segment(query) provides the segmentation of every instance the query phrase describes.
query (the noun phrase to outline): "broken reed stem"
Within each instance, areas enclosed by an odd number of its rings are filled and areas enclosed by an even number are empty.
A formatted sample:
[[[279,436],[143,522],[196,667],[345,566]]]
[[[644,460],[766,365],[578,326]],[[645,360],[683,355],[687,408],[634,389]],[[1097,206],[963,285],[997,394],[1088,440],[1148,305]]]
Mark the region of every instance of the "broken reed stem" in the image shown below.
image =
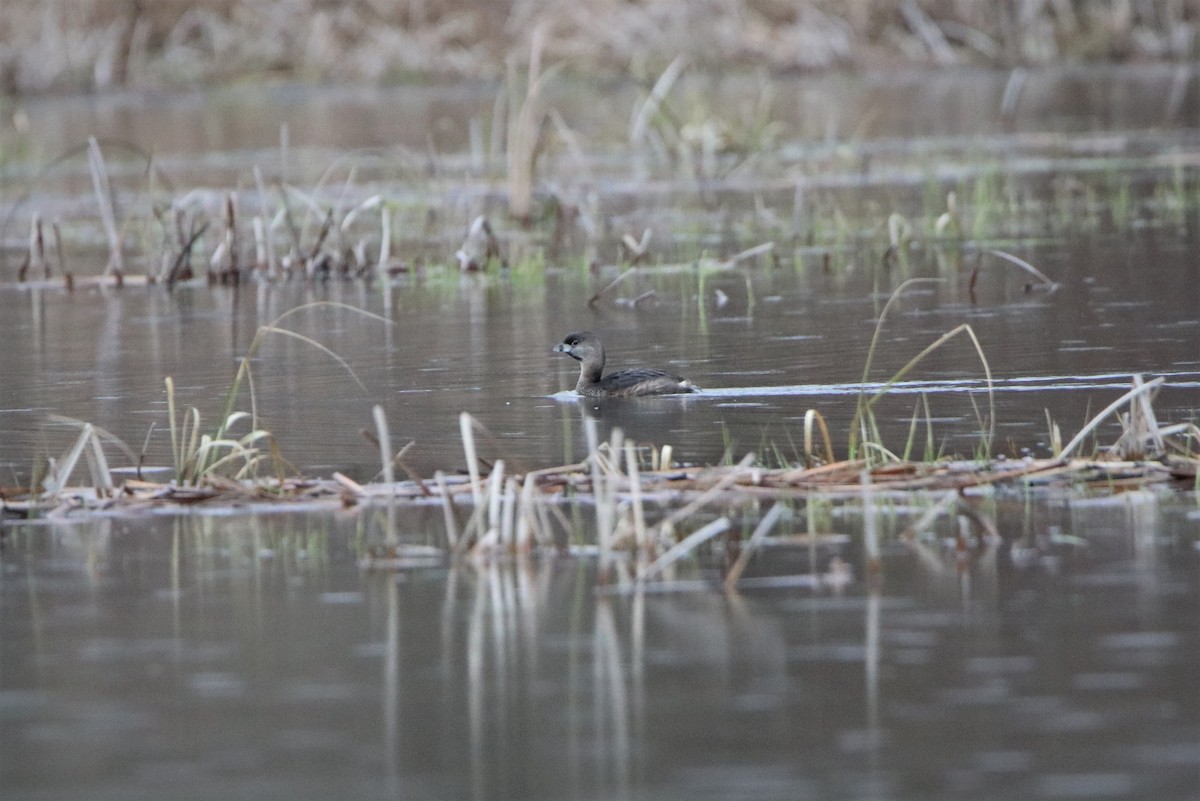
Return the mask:
[[[764,254],[771,253],[774,249],[776,243],[768,241],[744,250],[729,258],[725,264],[728,267],[733,267],[745,260]]]
[[[46,491],[51,497],[57,497],[65,487],[69,478],[85,448],[93,436],[93,426],[89,423],[85,423],[74,443],[64,454],[57,463],[51,463],[50,470],[43,483]]]
[[[1019,267],[1035,277],[1044,286],[1050,288],[1054,288],[1058,285],[1030,263],[1012,254],[996,249],[988,248],[983,250],[983,253],[993,255]]]
[[[601,297],[632,275],[640,269],[635,265],[623,272],[615,279],[592,295],[587,302],[587,307],[594,307]]]
[[[1164,382],[1164,378],[1160,377],[1136,386],[1111,403],[1078,432],[1074,438],[1064,446],[1059,456],[1066,457],[1079,446],[1088,435],[1106,418],[1127,402],[1142,395],[1159,386]]]

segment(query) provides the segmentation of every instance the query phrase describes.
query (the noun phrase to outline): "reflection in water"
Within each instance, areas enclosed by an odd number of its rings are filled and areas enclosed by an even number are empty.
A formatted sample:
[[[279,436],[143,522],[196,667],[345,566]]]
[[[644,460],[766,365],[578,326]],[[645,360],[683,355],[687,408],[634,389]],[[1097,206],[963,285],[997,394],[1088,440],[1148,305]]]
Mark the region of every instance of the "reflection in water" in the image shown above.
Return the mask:
[[[974,533],[948,522],[928,538],[905,544],[894,535],[923,512],[877,498],[882,583],[826,588],[818,581],[724,596],[716,590],[722,556],[675,564],[675,578],[597,592],[595,560],[563,557],[438,564],[396,572],[359,572],[358,557],[381,539],[420,542],[440,525],[440,510],[352,510],[332,515],[189,515],[6,527],[0,578],[0,707],[6,754],[0,773],[6,797],[183,798],[197,785],[228,798],[421,797],[524,798],[982,798],[1103,796],[1193,798],[1200,764],[1197,668],[1200,592],[1194,513],[1149,491],[1104,499],[991,499],[1002,540],[997,547],[973,547]],[[779,538],[752,560],[751,573],[826,571],[835,558],[862,565],[863,507],[847,502],[823,513],[848,539],[825,541],[815,562],[812,540]]]

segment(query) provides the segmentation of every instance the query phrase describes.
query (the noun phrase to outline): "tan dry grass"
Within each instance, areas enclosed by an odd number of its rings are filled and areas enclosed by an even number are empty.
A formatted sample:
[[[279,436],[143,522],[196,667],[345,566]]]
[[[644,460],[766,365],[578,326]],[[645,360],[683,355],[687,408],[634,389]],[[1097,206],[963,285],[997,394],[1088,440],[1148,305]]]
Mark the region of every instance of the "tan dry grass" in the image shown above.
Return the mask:
[[[1009,66],[1083,60],[1188,59],[1195,53],[1200,0],[1000,2],[984,3],[954,0],[594,0],[582,4],[575,0],[412,0],[400,4],[369,0],[333,4],[310,0],[7,0],[0,21],[0,90],[8,93],[121,86],[194,85],[255,77],[324,81],[381,82],[412,76],[502,77],[509,54],[528,55],[533,32],[543,26],[548,32],[544,58],[584,72],[613,71],[654,75],[680,53],[702,68],[735,65],[787,70],[890,64],[945,65],[980,63]]]

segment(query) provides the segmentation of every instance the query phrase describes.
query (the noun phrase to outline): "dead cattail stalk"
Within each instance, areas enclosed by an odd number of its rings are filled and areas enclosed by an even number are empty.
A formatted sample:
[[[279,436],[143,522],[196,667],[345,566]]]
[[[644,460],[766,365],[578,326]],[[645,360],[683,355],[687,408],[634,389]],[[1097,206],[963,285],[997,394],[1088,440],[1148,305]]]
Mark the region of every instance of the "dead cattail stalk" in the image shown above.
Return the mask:
[[[225,219],[225,229],[224,240],[227,256],[227,267],[221,274],[221,283],[238,284],[240,277],[239,248],[236,207],[236,193],[231,192],[226,195],[224,207]]]

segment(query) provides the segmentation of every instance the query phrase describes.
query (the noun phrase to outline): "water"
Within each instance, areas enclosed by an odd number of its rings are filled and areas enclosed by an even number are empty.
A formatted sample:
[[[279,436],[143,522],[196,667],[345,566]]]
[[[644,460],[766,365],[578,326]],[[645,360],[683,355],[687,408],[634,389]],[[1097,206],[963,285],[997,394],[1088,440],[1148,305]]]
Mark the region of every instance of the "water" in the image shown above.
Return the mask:
[[[61,455],[76,435],[63,417],[92,422],[128,445],[132,459],[107,446],[112,465],[170,463],[164,377],[211,427],[256,332],[302,304],[279,325],[331,348],[346,364],[291,336],[265,334],[253,358],[254,409],[286,458],[304,473],[373,478],[379,450],[362,435],[378,402],[414,473],[464,469],[457,414],[468,410],[487,428],[480,454],[518,471],[578,461],[587,417],[700,465],[755,451],[767,462],[797,459],[805,410],[821,410],[842,456],[877,318],[903,280],[925,277],[890,308],[867,380],[873,390],[941,335],[969,323],[994,378],[997,453],[1047,455],[1049,415],[1068,438],[1140,374],[1168,379],[1154,404],[1161,423],[1194,421],[1200,402],[1194,212],[1173,208],[1193,187],[1198,86],[1188,69],[1030,73],[1015,104],[1002,101],[1010,76],[985,73],[796,80],[777,84],[778,154],[699,181],[661,163],[630,164],[626,136],[635,90],[614,86],[605,104],[565,87],[554,101],[591,147],[581,162],[566,148],[547,154],[544,174],[564,198],[595,194],[597,264],[611,262],[620,235],[652,226],[654,260],[687,263],[773,240],[778,258],[730,270],[634,275],[589,307],[588,300],[617,273],[585,269],[577,234],[537,272],[465,277],[431,270],[383,284],[339,281],[232,287],[28,287],[11,283],[33,207],[82,231],[69,260],[81,277],[104,267],[82,159],[63,161],[25,197],[33,170],[91,133],[152,151],[180,189],[239,186],[252,207],[255,164],[311,186],[330,163],[354,149],[359,195],[382,191],[433,227],[397,231],[398,240],[425,258],[448,260],[473,214],[498,208],[495,164],[472,144],[472,126],[490,118],[496,87],[358,92],[288,88],[160,97],[55,98],[6,107],[4,197],[20,209],[4,229],[0,293],[0,486],[26,485],[40,460]],[[864,582],[860,503],[820,501],[796,509],[835,536],[817,551],[778,543],[751,562],[749,589],[730,599],[715,588],[732,553],[719,543],[643,594],[597,591],[594,558],[567,555],[493,564],[431,562],[392,574],[360,570],[359,559],[389,533],[415,545],[441,543],[439,508],[247,511],[0,523],[0,791],[3,798],[592,798],[1193,799],[1200,790],[1198,523],[1193,495],[1178,489],[1103,497],[985,497],[1005,544],[961,559],[950,520],[917,547],[894,537],[931,500],[887,497],[874,517],[884,529],[884,584]],[[963,333],[908,374],[876,408],[886,445],[902,451],[915,410],[941,452],[974,455],[989,397],[980,356]],[[903,260],[884,266],[882,222],[893,209],[918,219],[989,171],[998,174],[995,245],[1031,261],[1059,287],[1029,291],[1029,275],[990,256],[980,262],[920,241]],[[705,389],[700,395],[604,404],[571,396],[577,367],[550,347],[580,327],[603,334],[612,367],[658,366],[683,374]],[[757,82],[733,77],[686,84],[687,102],[735,112],[756,96]],[[140,160],[106,144],[118,185],[137,185]],[[834,210],[857,216],[843,243],[821,238]],[[589,540],[591,509],[565,510],[577,543]],[[546,240],[497,224],[508,249]],[[733,531],[744,535],[763,510],[737,508]],[[1053,201],[1100,189],[1098,208]],[[1102,445],[1120,434],[1111,420],[1096,432]]]
[[[163,378],[173,376],[179,405],[195,404],[210,425],[257,330],[298,305],[324,300],[360,307],[389,320],[390,324],[337,307],[310,308],[279,324],[322,343],[344,358],[363,386],[332,358],[291,337],[267,334],[252,365],[260,425],[273,432],[285,457],[310,474],[343,470],[364,481],[378,470],[377,450],[357,433],[371,427],[370,406],[382,403],[398,446],[413,439],[408,459],[421,474],[463,467],[457,414],[468,410],[493,433],[486,455],[530,468],[575,461],[583,449],[582,415],[592,414],[643,442],[672,445],[684,461],[718,462],[726,448],[794,458],[805,410],[818,408],[836,433],[849,425],[877,316],[886,300],[867,273],[833,278],[803,259],[800,265],[698,277],[689,274],[625,282],[617,294],[632,298],[651,288],[656,297],[632,309],[608,300],[589,310],[586,302],[600,282],[569,268],[551,270],[542,281],[477,277],[432,279],[382,290],[357,283],[227,289],[88,291],[0,291],[8,345],[0,357],[4,386],[0,411],[0,467],[14,484],[28,476],[37,453],[58,456],[74,438],[70,427],[47,422],[49,414],[89,421],[111,432],[154,465],[171,461]],[[1163,423],[1193,420],[1200,401],[1195,312],[1200,302],[1187,245],[1155,246],[1153,262],[1131,278],[1128,253],[1092,243],[1065,243],[1034,248],[1025,254],[1063,285],[1057,292],[1026,294],[1020,277],[1003,268],[981,278],[971,303],[960,275],[923,262],[918,273],[944,281],[915,287],[889,316],[869,379],[885,381],[923,348],[960,324],[969,323],[979,339],[996,384],[997,452],[1048,454],[1046,411],[1068,435],[1123,392],[1133,372],[1168,378],[1155,406]],[[969,339],[961,335],[916,369],[878,412],[894,449],[903,449],[914,408],[928,400],[935,441],[946,452],[973,455],[981,431],[973,404],[987,406],[985,371]],[[567,332],[587,327],[603,333],[611,366],[658,366],[682,373],[707,391],[700,396],[602,405],[553,397],[574,385],[577,364],[550,350]],[[1120,428],[1114,421],[1100,428],[1100,442],[1113,441]]]
[[[1200,682],[1194,669],[1200,629],[1200,522],[1194,512],[1150,492],[1109,499],[1052,500],[1028,512],[1021,502],[1000,500],[995,511],[1007,545],[962,564],[932,541],[925,556],[894,544],[885,551],[883,589],[869,592],[858,577],[842,587],[757,589],[730,599],[711,588],[719,558],[681,565],[678,580],[702,579],[706,588],[695,591],[596,594],[593,559],[566,557],[492,565],[440,564],[393,574],[360,571],[355,559],[386,523],[380,510],[304,515],[191,515],[8,527],[0,576],[0,720],[5,742],[0,781],[7,799],[76,798],[397,798],[896,798],[1194,798],[1200,776]],[[751,573],[811,572],[807,547],[777,546],[751,563]],[[816,571],[825,573],[836,556],[861,577],[861,552],[837,541],[819,551]],[[398,516],[401,535],[419,543],[433,522],[418,510]],[[861,507],[834,506],[833,527],[857,540]],[[920,513],[898,506],[888,530]]]

